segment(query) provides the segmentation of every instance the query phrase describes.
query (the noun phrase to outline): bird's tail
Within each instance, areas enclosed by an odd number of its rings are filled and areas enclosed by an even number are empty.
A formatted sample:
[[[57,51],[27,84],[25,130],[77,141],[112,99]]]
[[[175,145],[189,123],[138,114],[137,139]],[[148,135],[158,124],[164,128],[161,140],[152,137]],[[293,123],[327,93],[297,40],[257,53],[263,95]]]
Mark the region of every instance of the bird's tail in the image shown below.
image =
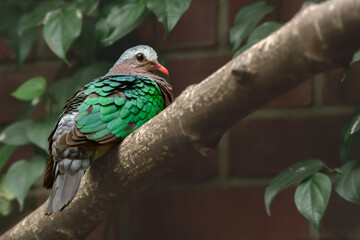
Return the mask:
[[[69,204],[74,197],[79,187],[80,183],[85,171],[80,170],[73,175],[69,173],[60,174],[57,176],[52,188],[52,192],[47,204],[47,206],[45,210],[45,214],[49,215],[54,212],[62,210],[65,206]]]

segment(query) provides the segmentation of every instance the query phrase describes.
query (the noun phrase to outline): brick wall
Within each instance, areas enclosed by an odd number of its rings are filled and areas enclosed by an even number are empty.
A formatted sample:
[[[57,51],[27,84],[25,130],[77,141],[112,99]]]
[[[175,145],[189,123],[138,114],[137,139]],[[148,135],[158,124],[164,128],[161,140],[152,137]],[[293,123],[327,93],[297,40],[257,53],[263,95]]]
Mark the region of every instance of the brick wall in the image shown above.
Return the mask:
[[[343,201],[333,192],[322,226],[323,232],[319,235],[312,225],[298,213],[293,201],[294,188],[287,189],[274,200],[271,217],[266,215],[264,205],[264,190],[273,176],[290,166],[294,162],[311,158],[319,158],[332,167],[340,166],[338,150],[340,145],[340,130],[360,100],[358,96],[360,89],[356,84],[356,79],[360,74],[359,65],[355,65],[349,76],[349,82],[340,83],[342,72],[321,74],[304,82],[288,93],[276,99],[245,119],[236,123],[223,137],[214,154],[208,158],[193,156],[187,159],[163,177],[153,186],[142,194],[126,202],[97,228],[87,239],[127,239],[131,240],[152,239],[188,239],[277,239],[295,240],[302,239],[360,239],[360,206]],[[190,8],[167,38],[163,39],[163,27],[154,17],[147,19],[133,35],[132,45],[141,44],[148,44],[161,51],[165,57],[176,95],[180,94],[188,85],[198,83],[232,58],[228,52],[229,29],[238,10],[253,0],[193,0]],[[38,41],[25,65],[19,71],[14,72],[14,56],[4,40],[0,38],[1,87],[2,113],[0,123],[3,126],[14,120],[19,103],[7,94],[12,91],[22,82],[33,76],[42,75],[52,82],[60,66],[61,62],[52,55],[42,41]],[[265,20],[275,20],[277,16],[283,23],[287,21],[301,8],[302,0],[288,0],[282,2],[281,12],[268,15]],[[277,6],[281,3],[277,0],[267,1]],[[46,199],[42,196],[38,202],[39,204]]]

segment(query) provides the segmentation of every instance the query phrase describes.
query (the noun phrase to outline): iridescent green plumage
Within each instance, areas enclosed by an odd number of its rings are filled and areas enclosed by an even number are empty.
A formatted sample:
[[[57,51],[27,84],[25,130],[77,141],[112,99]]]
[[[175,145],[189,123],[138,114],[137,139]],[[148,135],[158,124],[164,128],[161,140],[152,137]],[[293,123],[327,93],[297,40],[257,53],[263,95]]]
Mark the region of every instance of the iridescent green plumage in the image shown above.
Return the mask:
[[[157,114],[164,108],[164,103],[161,91],[155,82],[151,79],[145,76],[131,75],[118,75],[95,81],[86,85],[87,89],[83,91],[87,96],[85,100],[77,109],[79,112],[75,118],[76,126],[82,134],[91,134],[89,138],[93,140],[102,138],[110,134],[114,135],[121,140]]]

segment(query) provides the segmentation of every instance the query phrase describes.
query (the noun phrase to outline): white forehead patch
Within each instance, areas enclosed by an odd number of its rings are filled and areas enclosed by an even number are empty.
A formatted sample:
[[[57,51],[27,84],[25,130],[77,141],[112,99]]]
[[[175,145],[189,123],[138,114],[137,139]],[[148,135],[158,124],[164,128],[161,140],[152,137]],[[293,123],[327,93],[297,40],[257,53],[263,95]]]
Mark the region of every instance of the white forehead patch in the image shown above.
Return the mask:
[[[136,55],[139,53],[143,53],[146,59],[147,60],[153,62],[157,62],[157,58],[158,58],[157,54],[154,49],[146,45],[140,45],[130,48],[123,53],[120,57],[116,63],[117,64],[118,64],[126,60],[133,59],[131,58],[136,58]]]

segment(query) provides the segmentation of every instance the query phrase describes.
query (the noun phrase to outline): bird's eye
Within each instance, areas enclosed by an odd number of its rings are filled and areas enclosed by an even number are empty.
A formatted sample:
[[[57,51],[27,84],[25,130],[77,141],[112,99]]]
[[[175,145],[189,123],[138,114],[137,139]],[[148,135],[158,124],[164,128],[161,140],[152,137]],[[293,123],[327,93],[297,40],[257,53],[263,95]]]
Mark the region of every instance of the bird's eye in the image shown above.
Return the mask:
[[[144,61],[145,58],[143,54],[142,53],[138,53],[136,56],[137,60],[140,62]]]

